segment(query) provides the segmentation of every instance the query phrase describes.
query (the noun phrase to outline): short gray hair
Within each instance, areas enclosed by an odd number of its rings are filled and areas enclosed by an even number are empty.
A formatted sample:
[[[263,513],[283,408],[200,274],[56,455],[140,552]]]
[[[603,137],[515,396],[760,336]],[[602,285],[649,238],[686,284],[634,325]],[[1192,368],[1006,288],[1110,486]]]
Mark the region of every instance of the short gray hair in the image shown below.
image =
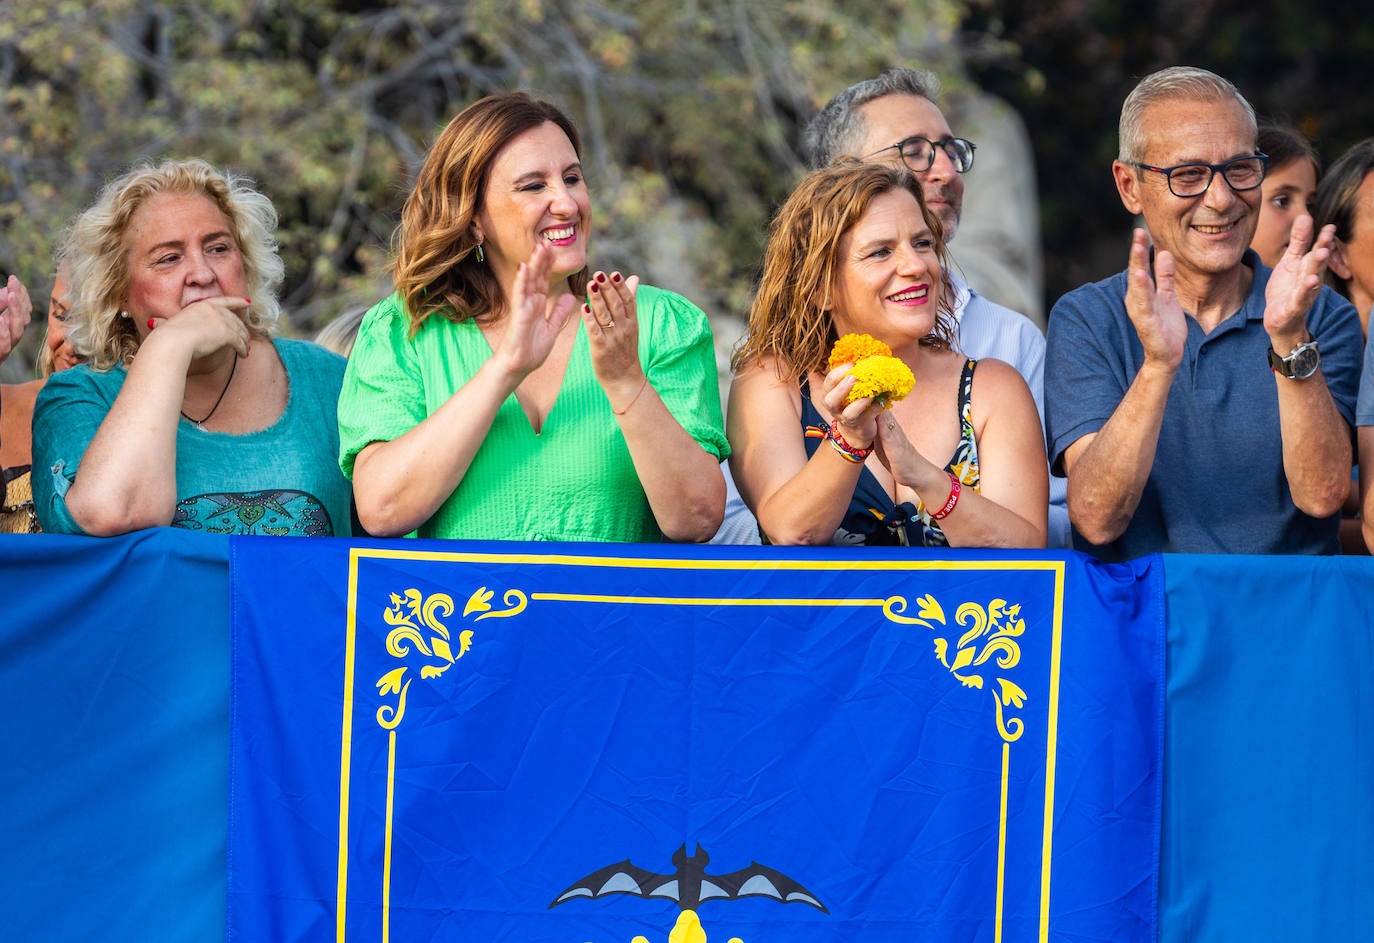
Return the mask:
[[[873,79],[863,81],[849,87],[832,98],[807,126],[803,135],[803,150],[808,169],[815,170],[828,165],[838,157],[850,153],[847,149],[862,132],[863,119],[859,109],[868,102],[891,95],[910,95],[924,98],[936,105],[941,89],[939,79],[931,72],[905,68],[892,68]]]
[[[1166,100],[1221,101],[1233,99],[1241,104],[1247,114],[1251,127],[1258,129],[1254,108],[1231,82],[1205,69],[1185,66],[1176,66],[1160,70],[1147,76],[1139,82],[1123,104],[1119,126],[1119,160],[1126,163],[1143,161],[1147,142],[1143,138],[1141,126],[1145,110],[1150,106]]]

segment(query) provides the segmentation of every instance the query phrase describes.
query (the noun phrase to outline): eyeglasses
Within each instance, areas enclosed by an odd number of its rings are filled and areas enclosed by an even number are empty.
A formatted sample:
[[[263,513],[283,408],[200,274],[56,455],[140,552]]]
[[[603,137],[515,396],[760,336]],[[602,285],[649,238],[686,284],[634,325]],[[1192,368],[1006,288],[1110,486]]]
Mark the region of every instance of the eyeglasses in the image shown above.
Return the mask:
[[[973,165],[976,146],[966,139],[949,137],[936,142],[920,136],[913,136],[874,152],[867,157],[874,157],[888,150],[896,149],[906,167],[914,173],[923,173],[930,170],[935,161],[935,150],[937,146],[945,152],[958,173],[962,174],[968,172]]]
[[[1182,198],[1197,197],[1209,189],[1216,173],[1220,172],[1228,185],[1233,191],[1242,192],[1260,187],[1266,173],[1269,156],[1258,152],[1256,155],[1234,158],[1219,164],[1191,163],[1160,167],[1132,161],[1133,165],[1141,169],[1163,174],[1167,181],[1171,193]]]

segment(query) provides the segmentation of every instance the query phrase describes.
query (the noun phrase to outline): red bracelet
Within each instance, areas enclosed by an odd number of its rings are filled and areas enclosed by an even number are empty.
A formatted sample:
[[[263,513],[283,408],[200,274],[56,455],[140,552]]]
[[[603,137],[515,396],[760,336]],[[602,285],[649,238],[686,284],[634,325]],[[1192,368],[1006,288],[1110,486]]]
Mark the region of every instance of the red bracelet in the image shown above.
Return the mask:
[[[827,437],[831,445],[843,458],[852,463],[858,464],[866,460],[874,450],[873,445],[863,448],[854,447],[843,438],[833,425],[828,430]]]
[[[960,480],[952,473],[948,473],[951,486],[950,494],[944,506],[937,511],[930,514],[931,520],[939,521],[947,517],[954,509],[958,503],[962,488]]]

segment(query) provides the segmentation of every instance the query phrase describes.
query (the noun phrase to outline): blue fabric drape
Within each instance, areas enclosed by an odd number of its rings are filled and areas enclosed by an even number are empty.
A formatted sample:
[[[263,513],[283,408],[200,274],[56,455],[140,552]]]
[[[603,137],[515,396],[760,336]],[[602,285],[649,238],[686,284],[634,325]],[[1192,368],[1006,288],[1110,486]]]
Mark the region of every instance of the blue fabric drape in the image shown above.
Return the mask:
[[[216,940],[226,933],[226,850],[230,666],[228,540],[161,529],[111,540],[41,536],[0,537],[0,750],[0,938],[21,940]],[[1374,712],[1373,560],[1165,557],[1169,653],[1158,928],[1162,941],[1360,939],[1374,923],[1374,801],[1374,743],[1363,735]],[[1151,694],[1121,680],[1132,646],[1112,615],[1092,630],[1121,650],[1116,656],[1065,646],[1064,687],[1080,676],[1103,701],[1124,699],[1147,717]],[[316,564],[329,572],[347,566],[348,541],[283,542],[277,582],[285,599],[317,582]],[[337,641],[289,618],[290,606],[265,631],[300,636],[310,654],[292,667],[295,674],[335,669]],[[1066,764],[1097,757],[1127,784],[1135,758],[1123,738],[1060,743]],[[1085,826],[1071,845],[1059,843],[1052,888],[1068,887],[1105,854]],[[1110,579],[1070,585],[1070,594],[1095,594],[1109,612],[1131,612],[1153,589]],[[1082,800],[1076,782],[1060,777],[1056,806],[1063,814],[1112,814]],[[289,683],[279,693],[294,708],[275,712],[291,724],[316,706],[293,701]],[[672,592],[687,593],[696,579],[683,575]],[[589,916],[600,901],[571,901],[559,910],[581,904]],[[739,559],[757,551],[724,551],[716,559]],[[337,846],[337,829],[320,840]]]
[[[235,544],[229,939],[316,940],[335,932],[341,912],[344,939],[663,940],[677,919],[699,919],[711,940],[908,941],[1053,937],[1154,941],[1162,726],[1163,597],[1158,559],[1107,568],[1081,557],[758,550],[732,556],[691,548],[409,543],[346,555],[334,547],[306,553],[282,540]],[[733,901],[731,878],[721,877],[716,896],[690,889],[673,856],[709,855],[706,874],[747,879],[753,861],[801,885],[817,905],[780,904],[760,895]],[[608,882],[623,889],[630,875],[664,874],[660,896],[597,893]]]

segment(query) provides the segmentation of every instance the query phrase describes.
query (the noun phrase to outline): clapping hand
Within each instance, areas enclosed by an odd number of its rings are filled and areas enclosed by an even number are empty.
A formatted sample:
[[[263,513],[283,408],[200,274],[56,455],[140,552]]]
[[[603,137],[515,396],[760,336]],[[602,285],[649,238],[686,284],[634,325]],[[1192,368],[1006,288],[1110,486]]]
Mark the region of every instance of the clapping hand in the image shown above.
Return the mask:
[[[582,306],[582,316],[587,328],[594,371],[603,386],[626,385],[629,395],[635,391],[628,386],[636,386],[643,373],[639,358],[636,296],[639,280],[637,276],[625,278],[618,272],[608,274],[597,270],[588,284],[588,302]]]
[[[1287,249],[1274,269],[1266,286],[1264,324],[1266,330],[1278,343],[1274,349],[1284,352],[1302,342],[1306,332],[1305,315],[1319,294],[1326,265],[1335,237],[1335,225],[1324,226],[1312,246],[1313,219],[1304,213],[1293,224]]]
[[[31,318],[32,305],[27,289],[16,276],[10,275],[5,285],[0,288],[0,362],[3,362],[18,344]]]
[[[1181,363],[1187,335],[1187,320],[1175,293],[1175,265],[1172,255],[1166,250],[1156,251],[1152,279],[1149,262],[1149,240],[1145,230],[1136,229],[1133,235],[1128,268],[1128,286],[1125,300],[1127,313],[1141,342],[1147,364],[1153,362],[1172,371]]]
[[[549,304],[549,276],[553,260],[553,250],[543,243],[536,246],[529,259],[519,265],[512,290],[510,323],[500,340],[498,354],[504,358],[512,370],[525,377],[545,362],[576,304],[574,297],[566,291]]]

